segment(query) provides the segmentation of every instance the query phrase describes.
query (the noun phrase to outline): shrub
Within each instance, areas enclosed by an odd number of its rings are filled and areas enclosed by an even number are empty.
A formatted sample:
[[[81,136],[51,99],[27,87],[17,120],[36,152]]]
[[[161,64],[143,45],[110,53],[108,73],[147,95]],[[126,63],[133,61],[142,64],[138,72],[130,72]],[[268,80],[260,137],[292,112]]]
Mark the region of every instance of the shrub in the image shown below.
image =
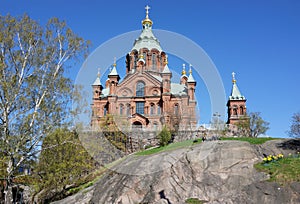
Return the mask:
[[[171,133],[165,125],[162,130],[159,134],[158,137],[160,146],[165,146],[170,142],[171,138]]]

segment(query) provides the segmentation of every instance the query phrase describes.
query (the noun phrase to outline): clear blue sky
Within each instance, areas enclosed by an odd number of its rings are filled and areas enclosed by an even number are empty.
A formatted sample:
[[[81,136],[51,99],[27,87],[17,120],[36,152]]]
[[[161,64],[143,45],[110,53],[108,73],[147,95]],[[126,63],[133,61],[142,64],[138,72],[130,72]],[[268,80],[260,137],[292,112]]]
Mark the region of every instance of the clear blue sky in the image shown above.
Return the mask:
[[[261,112],[262,117],[270,123],[270,129],[266,134],[276,137],[286,137],[286,132],[289,128],[292,114],[300,110],[300,0],[270,0],[266,1],[256,0],[248,1],[232,0],[224,1],[210,0],[202,1],[198,0],[176,1],[165,0],[161,1],[148,0],[130,1],[98,1],[94,0],[86,1],[82,0],[64,1],[52,0],[44,1],[32,0],[28,1],[12,0],[2,0],[0,7],[1,16],[9,13],[14,16],[26,13],[43,24],[51,17],[58,17],[65,20],[70,27],[79,35],[84,38],[92,41],[91,52],[100,45],[111,38],[126,32],[141,29],[141,21],[144,17],[144,8],[148,3],[151,7],[150,16],[154,23],[153,28],[167,30],[181,34],[192,40],[202,47],[213,61],[222,77],[227,97],[230,93],[231,87],[231,72],[235,70],[238,85],[242,94],[246,96],[248,110],[252,112]],[[206,94],[197,93],[202,114],[201,123],[209,123],[209,114],[205,112],[207,101]],[[78,64],[78,67],[74,67],[74,73],[78,72],[82,64]]]

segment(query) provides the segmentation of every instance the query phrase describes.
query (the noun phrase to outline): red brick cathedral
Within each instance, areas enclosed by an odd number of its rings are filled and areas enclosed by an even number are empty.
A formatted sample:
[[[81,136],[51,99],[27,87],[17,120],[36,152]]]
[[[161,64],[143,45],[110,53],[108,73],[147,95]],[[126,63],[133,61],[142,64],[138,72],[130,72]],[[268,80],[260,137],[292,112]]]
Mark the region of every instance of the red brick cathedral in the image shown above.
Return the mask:
[[[168,65],[168,57],[161,47],[159,41],[154,35],[152,31],[153,22],[149,17],[149,8],[147,5],[146,10],[146,16],[142,23],[142,30],[140,35],[135,41],[131,50],[126,56],[126,76],[121,80],[116,63],[114,63],[104,86],[100,83],[100,73],[93,84],[92,118],[91,122],[92,128],[96,129],[100,127],[101,120],[107,115],[112,115],[119,124],[124,124],[141,128],[144,130],[158,130],[164,125],[174,128],[181,129],[193,128],[197,125],[195,90],[196,82],[192,74],[192,66],[189,67],[189,74],[186,76],[185,65],[183,66],[182,75],[178,84],[171,81],[172,77],[172,73]]]

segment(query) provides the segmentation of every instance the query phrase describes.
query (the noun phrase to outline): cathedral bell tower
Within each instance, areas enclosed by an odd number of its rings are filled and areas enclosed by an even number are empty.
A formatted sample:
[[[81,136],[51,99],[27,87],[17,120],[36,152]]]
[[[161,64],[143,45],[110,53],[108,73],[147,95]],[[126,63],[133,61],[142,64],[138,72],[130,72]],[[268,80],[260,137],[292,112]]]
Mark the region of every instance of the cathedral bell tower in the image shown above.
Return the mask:
[[[234,124],[240,120],[241,119],[245,119],[246,113],[246,98],[242,95],[241,94],[236,83],[235,74],[233,71],[232,76],[232,90],[227,103],[228,111],[228,119],[227,124]]]
[[[98,69],[98,72],[97,77],[93,84],[92,83],[93,93],[93,98],[100,98],[102,94],[103,87],[100,81],[100,69]]]
[[[114,59],[114,62],[113,67],[111,71],[108,76],[110,83],[109,85],[110,95],[115,95],[116,93],[116,86],[118,85],[120,78],[120,77],[117,71],[116,66],[116,59]]]
[[[190,65],[189,74],[189,78],[188,76],[187,83],[188,95],[191,101],[195,101],[195,92],[196,82],[192,74],[192,65]]]

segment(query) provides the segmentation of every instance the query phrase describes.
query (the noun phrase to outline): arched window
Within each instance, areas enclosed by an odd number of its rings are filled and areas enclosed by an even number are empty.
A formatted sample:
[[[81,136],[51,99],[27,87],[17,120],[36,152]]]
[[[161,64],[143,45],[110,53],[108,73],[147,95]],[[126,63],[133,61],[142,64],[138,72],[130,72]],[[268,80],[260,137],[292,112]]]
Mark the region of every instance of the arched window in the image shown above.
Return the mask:
[[[104,116],[108,115],[107,114],[107,107],[104,107]]]
[[[145,96],[144,95],[144,92],[145,86],[144,82],[141,82],[141,81],[137,83],[136,88],[136,96],[141,97]]]
[[[129,116],[131,115],[131,108],[130,104],[127,104],[126,107],[126,115]]]
[[[233,115],[238,115],[237,109],[239,108],[237,106],[233,106]]]
[[[138,113],[142,115],[144,115],[144,106],[145,108],[144,104],[146,103],[142,102],[136,102],[136,113]]]
[[[121,103],[119,109],[119,114],[122,115],[123,115],[124,107],[123,103],[122,105]]]
[[[138,55],[137,51],[134,55],[134,69],[138,68],[137,67]]]
[[[157,115],[160,115],[161,113],[161,108],[159,104],[157,104]]]
[[[156,55],[154,52],[152,55],[152,69],[154,70],[156,67]]]
[[[152,102],[150,105],[150,115],[154,115],[155,111],[155,106]]]
[[[240,115],[244,115],[245,114],[244,111],[244,107],[242,106],[240,106]]]
[[[177,104],[175,104],[174,109],[174,114],[177,115],[179,114],[179,105]]]

